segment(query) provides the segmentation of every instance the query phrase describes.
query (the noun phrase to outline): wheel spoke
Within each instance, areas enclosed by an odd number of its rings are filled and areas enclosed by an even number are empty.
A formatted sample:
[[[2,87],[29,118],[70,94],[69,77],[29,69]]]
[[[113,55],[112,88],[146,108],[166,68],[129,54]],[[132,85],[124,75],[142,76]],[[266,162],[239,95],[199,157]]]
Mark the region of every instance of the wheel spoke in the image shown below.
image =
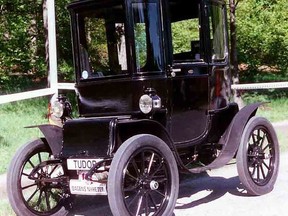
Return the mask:
[[[145,153],[143,150],[141,153],[141,173],[144,173],[145,167]]]
[[[30,174],[24,173],[24,171],[20,174],[28,177],[29,175]]]
[[[35,168],[34,164],[32,163],[30,159],[27,161],[32,167],[33,168]]]
[[[40,152],[39,151],[37,155],[38,155],[39,165],[42,161]]]
[[[131,179],[135,181],[137,181],[137,177],[134,177],[127,169],[126,174],[130,179]]]
[[[152,153],[152,156],[151,156],[149,164],[147,173],[149,174],[151,169],[152,164],[154,159],[155,153]]]
[[[258,129],[257,132],[257,146],[259,146],[261,138],[260,131],[260,129]]]
[[[55,171],[58,166],[57,163],[53,168],[48,175],[51,176],[51,174]]]
[[[144,196],[145,196],[145,210],[146,216],[150,215],[149,214],[150,207],[149,204],[148,195],[146,192]]]
[[[155,171],[150,175],[153,179],[154,177],[155,176],[157,172],[159,172],[160,169],[162,169],[164,163],[164,159],[162,159]]]
[[[148,194],[150,200],[152,203],[155,209],[156,212],[158,210],[157,205],[154,200],[150,193],[149,192],[149,196]]]
[[[264,142],[267,136],[267,134],[265,132],[262,138],[260,146],[262,150]]]
[[[51,189],[50,191],[50,195],[54,201],[58,202],[59,200],[60,197],[61,199],[61,195],[58,191],[58,193],[54,193]]]
[[[271,143],[269,143],[263,148],[263,152],[269,147],[271,146]]]
[[[37,201],[36,206],[39,207],[41,203],[41,201],[43,190],[40,190],[40,194]]]
[[[257,182],[261,181],[260,180],[260,170],[259,166],[255,167],[257,168]]]
[[[154,191],[160,195],[160,196],[165,197],[165,194],[164,194],[157,190],[152,190]]]
[[[269,170],[267,171],[270,171],[270,167],[267,165],[265,161],[263,161],[263,165]]]
[[[157,180],[158,183],[162,183],[167,181],[169,179],[164,175],[160,176],[153,176],[153,180]]]
[[[26,202],[29,203],[34,196],[39,190],[38,187],[29,198],[28,198]]]
[[[33,183],[33,184],[23,187],[20,189],[24,190],[37,185],[37,183]]]
[[[135,185],[131,186],[130,186],[123,189],[124,192],[128,192],[133,191],[137,189],[137,186]]]
[[[253,166],[253,170],[251,174],[252,178],[255,174],[256,170],[256,166]]]
[[[253,146],[256,146],[256,141],[255,136],[257,135],[253,133],[252,136],[253,144],[252,142]]]
[[[139,189],[137,192],[132,199],[132,200],[129,201],[128,206],[129,208],[133,202],[134,204],[134,202],[141,193],[141,192]],[[128,200],[127,199],[127,201],[128,201]]]
[[[137,164],[135,160],[135,158],[132,159],[132,164],[135,171],[136,171],[137,177],[141,176],[140,175],[140,172]]]
[[[138,203],[136,214],[136,216],[139,215],[140,210],[141,210],[143,199],[143,195],[142,195],[139,200]]]
[[[48,211],[52,209],[51,208],[49,200],[49,195],[45,189],[44,194],[47,208]]]
[[[266,176],[262,165],[260,165],[261,175],[262,173],[263,179],[266,179]]]

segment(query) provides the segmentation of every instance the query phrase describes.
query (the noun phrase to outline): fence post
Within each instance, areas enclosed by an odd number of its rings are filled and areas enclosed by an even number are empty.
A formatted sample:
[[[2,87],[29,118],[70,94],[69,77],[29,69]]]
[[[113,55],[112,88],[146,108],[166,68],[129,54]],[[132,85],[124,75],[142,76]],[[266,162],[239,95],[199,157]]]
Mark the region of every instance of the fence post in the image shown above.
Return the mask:
[[[58,85],[57,66],[57,54],[56,35],[56,30],[55,11],[55,0],[47,0],[47,4],[48,28],[48,32],[49,52],[49,61],[48,80],[48,86],[54,90],[58,93]]]

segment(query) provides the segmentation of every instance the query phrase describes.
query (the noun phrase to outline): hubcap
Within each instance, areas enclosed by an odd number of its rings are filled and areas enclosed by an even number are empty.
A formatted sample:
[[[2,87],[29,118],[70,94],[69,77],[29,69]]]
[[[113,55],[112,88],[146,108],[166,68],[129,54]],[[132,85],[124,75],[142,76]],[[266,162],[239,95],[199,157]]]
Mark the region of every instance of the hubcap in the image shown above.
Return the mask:
[[[159,183],[156,181],[152,180],[150,183],[150,189],[153,190],[157,190],[159,187]]]

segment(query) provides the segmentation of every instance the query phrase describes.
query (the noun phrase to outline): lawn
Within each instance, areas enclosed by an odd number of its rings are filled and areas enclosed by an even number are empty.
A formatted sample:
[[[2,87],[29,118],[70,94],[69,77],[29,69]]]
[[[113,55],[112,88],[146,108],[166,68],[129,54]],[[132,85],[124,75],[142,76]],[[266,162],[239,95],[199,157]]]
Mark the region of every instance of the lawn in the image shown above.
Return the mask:
[[[24,101],[9,103],[11,104],[4,104],[0,105],[0,163],[0,174],[5,173],[7,169],[9,163],[16,150],[23,144],[34,138],[41,136],[41,132],[36,128],[28,129],[24,128],[25,126],[36,125],[44,123],[47,123],[46,114],[47,116],[48,103],[48,99],[44,98],[37,98]]]

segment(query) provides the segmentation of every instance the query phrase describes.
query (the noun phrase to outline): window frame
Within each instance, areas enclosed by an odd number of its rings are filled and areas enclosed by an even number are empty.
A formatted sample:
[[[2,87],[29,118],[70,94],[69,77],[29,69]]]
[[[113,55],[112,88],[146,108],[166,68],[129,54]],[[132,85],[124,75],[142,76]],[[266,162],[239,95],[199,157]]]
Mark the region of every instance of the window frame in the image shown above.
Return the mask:
[[[163,21],[162,19],[163,15],[162,4],[162,0],[127,0],[127,10],[129,15],[128,18],[128,25],[129,25],[127,30],[129,34],[132,57],[131,61],[132,59],[131,65],[133,76],[139,76],[158,75],[165,75],[166,71],[165,65],[166,65],[165,59],[164,40],[164,36],[165,36],[164,32]],[[133,7],[132,5],[136,3],[144,3],[142,4],[149,3],[153,3],[157,5],[156,9],[157,9],[158,14],[157,16],[159,20],[158,26],[159,30],[159,42],[160,46],[159,48],[160,52],[160,56],[162,65],[160,65],[160,70],[155,70],[137,71],[137,66],[136,47],[134,31],[134,26]]]
[[[75,61],[74,66],[76,74],[76,81],[77,83],[81,82],[82,83],[101,80],[114,79],[124,78],[131,77],[130,58],[129,49],[130,51],[129,44],[129,37],[127,28],[128,24],[127,25],[126,7],[123,1],[115,1],[117,2],[110,1],[104,2],[93,2],[93,4],[88,7],[82,7],[71,9],[70,8],[71,18],[75,21],[71,23],[76,23],[72,27],[73,42],[74,46],[73,48],[74,52],[74,57]],[[82,72],[84,71],[83,66],[83,60],[81,60],[81,42],[86,35],[81,32],[81,29],[85,28],[84,21],[81,25],[81,19],[84,20],[85,14],[89,14],[96,10],[100,10],[106,8],[112,7],[115,6],[121,6],[124,14],[123,20],[124,28],[125,43],[126,55],[127,66],[126,73],[121,74],[109,75],[101,77],[92,76],[86,79],[82,78]]]

